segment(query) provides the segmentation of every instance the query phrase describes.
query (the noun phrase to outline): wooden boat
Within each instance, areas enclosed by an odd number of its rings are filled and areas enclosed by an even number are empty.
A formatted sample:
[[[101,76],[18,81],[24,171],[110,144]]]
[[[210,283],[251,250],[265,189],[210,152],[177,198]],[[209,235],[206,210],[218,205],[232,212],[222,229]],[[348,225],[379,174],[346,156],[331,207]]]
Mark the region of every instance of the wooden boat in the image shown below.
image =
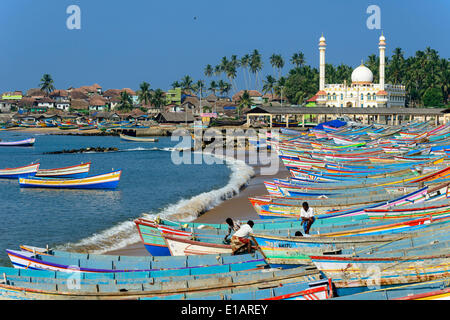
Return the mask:
[[[277,287],[287,283],[319,281],[320,277],[316,270],[309,271],[302,268],[284,270],[275,270],[271,272],[262,272],[258,270],[251,272],[238,273],[232,272],[218,275],[217,277],[195,278],[174,277],[165,281],[155,281],[147,279],[143,282],[121,284],[117,281],[86,283],[65,280],[61,283],[47,283],[31,277],[26,277],[26,281],[10,281],[7,276],[0,285],[0,299],[50,300],[93,299],[99,300],[112,299],[136,299],[146,297],[155,297],[174,294],[198,292],[212,292],[227,289],[256,289],[264,287]]]
[[[187,293],[164,296],[160,297],[142,298],[139,300],[197,300],[201,299],[216,300],[319,300],[330,299],[333,295],[332,282],[326,279],[312,282],[288,283],[278,287],[256,289],[252,288],[236,290],[227,289],[213,292],[207,292]]]
[[[97,175],[85,178],[75,179],[46,178],[20,178],[19,183],[20,187],[25,188],[44,188],[67,189],[115,189],[118,185],[122,171],[121,170],[103,174]]]
[[[158,218],[154,221],[143,219],[143,218],[134,220],[142,242],[147,251],[153,256],[165,256],[170,255],[170,251],[162,235],[162,233],[174,236],[181,237],[188,239],[204,234],[216,234],[221,236],[217,238],[222,240],[228,229],[228,225],[224,224],[181,223],[174,222],[166,219]],[[255,221],[254,230],[270,232],[289,229],[297,229],[301,227],[301,221],[288,219],[274,219],[272,220]]]
[[[150,259],[150,257],[132,258],[117,260],[117,256],[103,256],[99,255],[95,256],[79,255],[71,253],[57,253],[55,254],[38,251],[33,247],[33,252],[26,250],[19,251],[15,250],[6,250],[9,258],[14,267],[20,269],[45,270],[69,273],[80,272],[92,274],[93,273],[136,273],[151,272],[152,277],[191,275],[222,273],[243,270],[261,269],[266,266],[264,259],[260,254],[222,257],[212,256],[206,256],[196,259],[189,259],[185,257],[163,257],[166,259]]]
[[[355,237],[332,237],[324,235],[322,236],[300,237],[280,237],[268,235],[254,234],[253,237],[266,258],[266,260],[271,266],[278,265],[300,265],[311,264],[310,255],[325,255],[329,254],[334,255],[341,253],[342,249],[378,244],[384,244],[407,237],[406,235],[363,236]]]
[[[38,171],[40,165],[38,162],[37,164],[33,164],[21,167],[13,168],[0,169],[0,178],[3,179],[15,179],[25,177],[30,177],[35,176]]]
[[[88,163],[72,166],[54,169],[41,169],[37,171],[36,177],[57,178],[86,178],[90,169],[91,162]]]
[[[367,287],[376,286],[380,287],[420,282],[443,279],[450,277],[450,254],[447,249],[447,253],[433,255],[406,257],[383,257],[369,258],[333,256],[312,256],[310,257],[315,266],[329,278],[333,279],[333,282],[337,289],[338,295],[343,295],[365,291]]]
[[[24,147],[33,146],[35,142],[35,138],[28,138],[30,139],[26,139],[18,141],[0,141],[0,146],[9,147]]]
[[[158,142],[158,140],[157,138],[141,137],[134,137],[122,134],[120,134],[120,138],[123,140],[127,141],[140,142]]]
[[[58,127],[58,129],[63,130],[71,130],[78,129],[78,126],[74,124],[59,124]]]
[[[429,281],[397,286],[390,286],[386,288],[367,291],[355,294],[342,296],[343,297],[333,297],[332,300],[450,300],[450,279],[441,280]]]

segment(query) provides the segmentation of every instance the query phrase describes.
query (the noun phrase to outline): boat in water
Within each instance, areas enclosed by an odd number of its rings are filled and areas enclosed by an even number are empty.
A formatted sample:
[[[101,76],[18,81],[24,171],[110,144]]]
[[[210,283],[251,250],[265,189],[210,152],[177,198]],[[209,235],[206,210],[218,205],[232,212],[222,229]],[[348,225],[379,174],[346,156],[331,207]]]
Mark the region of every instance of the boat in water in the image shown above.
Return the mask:
[[[143,137],[134,137],[122,134],[120,134],[120,137],[122,140],[136,142],[158,142],[158,140],[157,138]]]
[[[10,168],[0,169],[0,178],[3,179],[15,179],[25,177],[30,177],[35,176],[39,168],[40,164],[38,162],[37,164],[33,164],[25,166],[14,168]]]
[[[42,188],[65,189],[114,189],[118,186],[122,170],[112,172],[79,179],[71,179],[49,178],[20,178],[19,183],[20,187],[25,188]]]
[[[13,147],[24,147],[33,146],[35,142],[35,138],[28,138],[30,139],[26,139],[17,141],[0,141],[0,146]]]
[[[35,176],[37,177],[50,178],[86,178],[89,172],[91,163],[89,162],[83,164],[72,166],[60,168],[50,169],[40,169]]]

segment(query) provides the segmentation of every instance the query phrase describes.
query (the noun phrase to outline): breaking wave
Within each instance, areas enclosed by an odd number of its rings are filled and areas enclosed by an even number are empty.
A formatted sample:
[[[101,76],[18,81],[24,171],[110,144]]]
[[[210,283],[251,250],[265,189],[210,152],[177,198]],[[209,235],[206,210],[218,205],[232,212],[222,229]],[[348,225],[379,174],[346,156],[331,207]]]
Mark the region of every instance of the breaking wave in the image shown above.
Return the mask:
[[[238,194],[239,192],[255,174],[254,169],[241,160],[225,158],[226,165],[230,168],[231,172],[228,184],[221,188],[202,193],[187,199],[182,199],[176,203],[167,206],[158,212],[143,213],[141,217],[149,219],[153,219],[158,216],[186,222],[194,220],[202,213],[207,211]],[[140,241],[139,235],[133,221],[125,221],[115,226],[84,239],[76,243],[69,243],[60,247],[59,249],[100,254],[110,251],[120,249]],[[163,148],[170,152],[173,148]]]

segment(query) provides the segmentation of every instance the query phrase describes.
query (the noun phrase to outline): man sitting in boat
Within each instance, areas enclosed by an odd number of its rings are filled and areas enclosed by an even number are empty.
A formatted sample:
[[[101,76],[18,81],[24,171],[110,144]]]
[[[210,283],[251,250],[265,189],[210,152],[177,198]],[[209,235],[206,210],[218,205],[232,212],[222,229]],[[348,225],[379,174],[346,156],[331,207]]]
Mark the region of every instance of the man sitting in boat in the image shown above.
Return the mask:
[[[313,224],[315,220],[314,213],[314,209],[309,207],[309,205],[307,202],[303,202],[302,207],[300,213],[300,217],[302,220],[302,224],[306,235],[307,234],[308,235],[312,224]]]
[[[226,222],[228,225],[228,232],[226,236],[224,238],[224,243],[229,244],[230,242],[230,240],[228,238],[234,230],[234,232],[235,232],[239,230],[241,226],[240,225],[238,222],[233,220],[234,219],[228,218],[227,217]]]
[[[238,231],[237,230],[233,236],[232,235],[231,241],[232,255],[234,255],[239,251],[246,246],[247,248],[247,252],[251,254],[251,250],[252,244],[249,238],[249,236],[253,233],[253,229],[252,228],[254,224],[254,222],[250,220],[247,223],[240,227]]]

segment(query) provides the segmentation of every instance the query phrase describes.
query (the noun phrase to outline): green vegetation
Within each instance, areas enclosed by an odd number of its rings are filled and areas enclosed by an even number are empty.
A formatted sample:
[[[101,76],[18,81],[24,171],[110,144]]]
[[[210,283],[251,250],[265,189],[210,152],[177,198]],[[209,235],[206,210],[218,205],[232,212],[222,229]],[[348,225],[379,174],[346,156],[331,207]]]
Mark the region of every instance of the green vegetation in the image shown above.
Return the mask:
[[[41,80],[40,87],[41,90],[47,93],[47,95],[53,91],[55,89],[53,83],[54,85],[54,82],[50,74],[44,74]]]

